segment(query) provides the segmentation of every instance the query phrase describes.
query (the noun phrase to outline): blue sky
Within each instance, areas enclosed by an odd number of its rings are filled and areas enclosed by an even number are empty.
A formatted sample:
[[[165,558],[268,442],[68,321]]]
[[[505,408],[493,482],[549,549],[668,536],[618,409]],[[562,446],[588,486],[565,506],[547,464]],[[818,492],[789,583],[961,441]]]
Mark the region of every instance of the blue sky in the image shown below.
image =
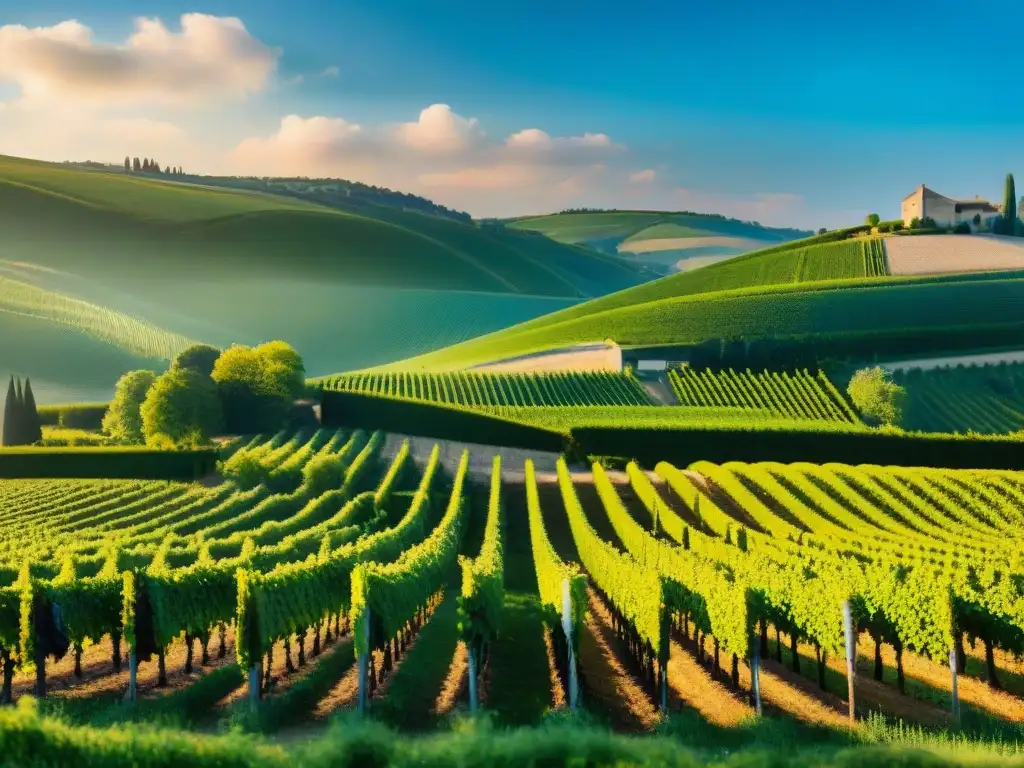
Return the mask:
[[[430,104],[445,104],[496,142],[526,128],[539,128],[554,138],[604,134],[622,150],[590,163],[578,157],[556,163],[560,171],[513,174],[496,144],[458,162],[399,161],[381,149],[331,153],[330,169],[398,185],[486,215],[518,214],[559,204],[721,208],[726,213],[807,227],[844,225],[870,210],[895,218],[900,199],[922,181],[947,195],[1000,197],[1004,173],[1024,170],[1024,99],[1020,98],[1019,32],[1024,26],[1024,5],[997,0],[973,10],[961,3],[935,2],[916,20],[913,5],[867,8],[863,4],[806,2],[624,3],[520,2],[513,5],[475,2],[187,2],[0,2],[0,25],[47,27],[72,18],[91,29],[95,44],[124,45],[138,17],[159,18],[174,32],[184,12],[240,18],[251,38],[279,51],[271,83],[242,99],[223,100],[187,109],[117,104],[116,115],[175,126],[204,151],[215,145],[227,151],[247,138],[269,139],[286,115],[325,117],[361,126],[360,135],[413,120]],[[503,183],[465,188],[458,171],[506,168]],[[643,194],[622,182],[629,174],[651,170],[655,179]],[[0,153],[37,147],[0,130]],[[184,162],[218,172],[222,165],[199,151]],[[53,140],[53,151],[86,148]],[[0,100],[12,92],[11,76],[0,87]],[[300,160],[292,147],[280,167]],[[417,168],[407,179],[396,170],[399,165]],[[565,181],[562,198],[545,191]],[[338,76],[319,75],[334,66]]]

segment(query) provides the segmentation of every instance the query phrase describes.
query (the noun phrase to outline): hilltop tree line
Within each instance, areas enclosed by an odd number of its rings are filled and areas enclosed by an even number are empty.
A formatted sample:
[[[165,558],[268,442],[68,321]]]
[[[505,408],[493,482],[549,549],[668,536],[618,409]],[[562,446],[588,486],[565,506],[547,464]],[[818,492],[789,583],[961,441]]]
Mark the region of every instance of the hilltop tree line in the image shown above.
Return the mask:
[[[13,446],[30,445],[42,439],[42,432],[40,419],[29,379],[26,379],[23,388],[20,378],[16,379],[12,376],[10,380],[3,411],[2,431],[0,429],[0,446]]]
[[[181,167],[179,166],[172,167],[168,166],[162,169],[160,165],[155,159],[134,157],[134,158],[126,156],[123,165],[125,171],[131,173],[149,173],[176,176],[181,176],[185,175]]]

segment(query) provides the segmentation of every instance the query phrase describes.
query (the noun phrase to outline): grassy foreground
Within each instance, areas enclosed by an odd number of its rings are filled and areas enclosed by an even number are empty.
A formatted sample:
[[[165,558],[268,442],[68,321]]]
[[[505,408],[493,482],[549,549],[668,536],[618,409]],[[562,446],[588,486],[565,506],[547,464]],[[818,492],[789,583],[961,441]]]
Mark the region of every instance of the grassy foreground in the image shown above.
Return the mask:
[[[763,721],[734,732],[749,739],[747,749],[737,748],[733,737],[715,747],[698,750],[688,747],[684,730],[667,721],[663,736],[627,737],[557,718],[538,728],[493,730],[485,720],[459,722],[452,731],[421,737],[401,736],[381,724],[349,718],[340,720],[324,735],[302,744],[285,746],[238,733],[220,736],[199,735],[183,731],[143,727],[99,729],[73,726],[38,715],[35,702],[27,697],[16,707],[0,711],[0,765],[21,768],[71,766],[133,767],[178,765],[231,767],[324,766],[519,766],[523,765],[636,766],[825,766],[887,766],[1024,765],[1014,745],[975,743],[946,735],[926,736],[917,732],[868,726],[850,734],[834,734],[834,738],[804,743],[795,742],[793,730]],[[694,734],[702,742],[707,734]]]

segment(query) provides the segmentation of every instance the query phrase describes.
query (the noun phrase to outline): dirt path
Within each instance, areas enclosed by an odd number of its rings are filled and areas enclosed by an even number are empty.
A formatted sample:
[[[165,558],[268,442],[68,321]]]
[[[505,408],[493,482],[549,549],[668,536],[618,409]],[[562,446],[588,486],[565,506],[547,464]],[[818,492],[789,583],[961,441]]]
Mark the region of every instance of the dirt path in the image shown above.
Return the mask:
[[[557,348],[509,359],[496,361],[474,367],[470,370],[496,372],[581,371],[622,371],[622,354],[619,345],[596,342],[561,348]]]
[[[1024,361],[1024,350],[1002,352],[971,354],[933,358],[880,362],[880,366],[891,371],[917,369],[928,370],[941,367],[954,367],[961,364],[967,366],[976,365],[997,364],[1004,361],[1010,363]]]
[[[635,733],[651,731],[660,720],[660,715],[649,695],[618,658],[614,649],[617,643],[610,612],[593,590],[589,590],[589,610],[586,620],[586,630],[580,637],[579,648],[581,673],[585,682],[584,707],[600,715],[607,716],[610,726],[617,731]]]
[[[667,381],[664,376],[660,376],[657,380],[641,380],[645,390],[654,403],[663,406],[678,406],[679,402],[678,398]]]
[[[675,641],[671,641],[668,667],[668,683],[671,696],[686,706],[696,711],[709,722],[719,726],[734,727],[753,717],[756,712],[737,693],[732,691],[721,682],[714,680],[710,673],[697,661],[692,651]]]

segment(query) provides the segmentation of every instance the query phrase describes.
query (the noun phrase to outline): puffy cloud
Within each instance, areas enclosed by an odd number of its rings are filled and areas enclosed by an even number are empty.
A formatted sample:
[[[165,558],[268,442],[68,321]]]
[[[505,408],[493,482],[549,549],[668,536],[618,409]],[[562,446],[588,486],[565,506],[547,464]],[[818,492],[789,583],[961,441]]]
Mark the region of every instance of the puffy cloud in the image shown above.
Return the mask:
[[[72,19],[52,26],[30,28],[20,25],[0,26],[0,81],[16,83],[26,99],[73,101],[102,105],[192,102],[210,98],[239,97],[263,89],[276,66],[279,53],[252,37],[240,19],[194,13],[181,16],[181,32],[172,32],[158,19],[137,18],[134,33],[121,45],[95,43],[91,29]]]
[[[476,118],[465,118],[453,112],[448,104],[433,104],[422,110],[417,121],[398,125],[393,132],[398,140],[414,150],[437,152],[458,152],[480,143],[484,137]]]
[[[629,176],[629,180],[631,183],[638,184],[648,183],[654,181],[656,174],[655,169],[646,169],[631,173]]]

